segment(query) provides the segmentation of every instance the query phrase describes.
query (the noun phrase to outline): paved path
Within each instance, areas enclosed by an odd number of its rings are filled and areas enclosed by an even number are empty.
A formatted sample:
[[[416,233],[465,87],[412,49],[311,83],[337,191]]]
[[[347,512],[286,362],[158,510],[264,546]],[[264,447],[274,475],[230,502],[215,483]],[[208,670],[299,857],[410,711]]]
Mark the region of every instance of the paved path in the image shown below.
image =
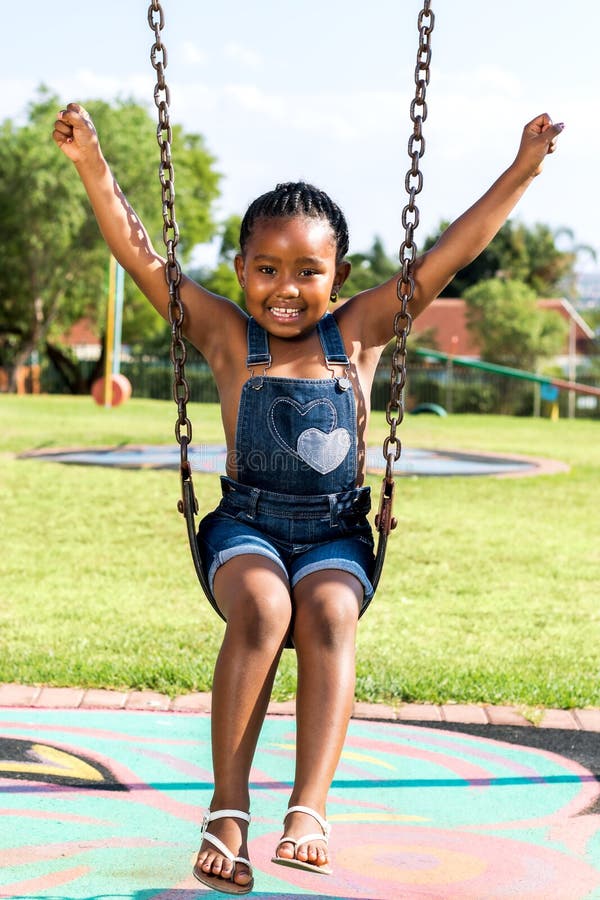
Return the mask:
[[[517,726],[600,732],[600,709],[581,709],[569,710],[551,709],[539,710],[534,716],[534,721],[525,717],[523,709],[511,706],[448,704],[443,705],[425,704],[401,704],[393,706],[358,702],[354,705],[353,718],[380,721],[451,723],[474,725]],[[0,707],[30,707],[36,709],[95,709],[211,713],[211,693],[193,693],[172,699],[165,695],[149,691],[134,691],[126,692],[92,689],[46,687],[11,684],[0,684]],[[295,715],[295,701],[270,703],[269,710],[270,715]]]
[[[295,727],[290,704],[272,704],[265,723],[251,777],[252,813],[250,851],[255,867],[255,898],[362,898],[366,900],[409,900],[417,898],[489,900],[512,897],[528,900],[600,900],[600,710],[549,711],[541,716],[541,727],[527,726],[522,714],[512,708],[408,705],[396,708],[357,704],[327,810],[332,824],[333,878],[316,877],[273,866],[269,860],[280,832],[293,774]],[[126,693],[2,685],[0,697],[0,898],[44,900],[195,900],[211,895],[190,876],[190,862],[199,842],[199,821],[211,795],[209,694],[195,694],[173,700],[148,692]]]

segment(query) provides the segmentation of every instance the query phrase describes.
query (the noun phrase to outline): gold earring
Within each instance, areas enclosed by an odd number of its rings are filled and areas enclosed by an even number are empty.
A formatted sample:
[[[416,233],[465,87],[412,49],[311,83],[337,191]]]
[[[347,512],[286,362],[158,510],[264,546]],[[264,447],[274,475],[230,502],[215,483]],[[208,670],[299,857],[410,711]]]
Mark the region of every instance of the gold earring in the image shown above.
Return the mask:
[[[331,294],[330,298],[330,302],[333,303],[337,302],[338,298],[338,292],[334,290]]]

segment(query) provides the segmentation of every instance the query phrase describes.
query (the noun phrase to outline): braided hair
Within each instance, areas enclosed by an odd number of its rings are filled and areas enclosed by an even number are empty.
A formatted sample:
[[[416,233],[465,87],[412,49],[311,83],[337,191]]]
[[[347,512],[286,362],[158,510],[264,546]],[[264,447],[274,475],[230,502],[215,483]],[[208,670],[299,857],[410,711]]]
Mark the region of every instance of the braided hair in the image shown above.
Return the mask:
[[[299,216],[324,219],[329,222],[334,235],[336,247],[336,263],[340,263],[348,252],[349,242],[348,228],[344,214],[325,192],[305,182],[289,182],[276,185],[275,189],[263,194],[252,202],[245,213],[240,230],[240,247],[242,254],[244,254],[254,226],[258,220]]]

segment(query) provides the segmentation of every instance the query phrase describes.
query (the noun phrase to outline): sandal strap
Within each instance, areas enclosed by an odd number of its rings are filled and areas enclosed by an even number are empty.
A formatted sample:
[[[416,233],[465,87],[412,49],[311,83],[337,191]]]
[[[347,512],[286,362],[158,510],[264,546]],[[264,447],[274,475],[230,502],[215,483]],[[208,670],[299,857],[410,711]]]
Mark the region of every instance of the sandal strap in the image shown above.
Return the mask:
[[[202,826],[203,830],[213,821],[223,818],[238,818],[250,824],[251,820],[250,814],[240,810],[232,809],[225,809],[221,810],[213,811],[208,810],[204,816]]]
[[[327,845],[328,840],[327,836],[321,833],[305,834],[298,839],[294,839],[289,837],[282,837],[278,842],[276,848],[276,852],[283,844],[288,843],[292,844],[295,851],[304,844],[316,841],[322,841]]]
[[[210,843],[224,856],[231,862],[235,862],[236,858],[233,853],[220,839],[206,831],[203,831],[202,839]]]
[[[291,814],[297,812],[303,813],[309,815],[315,819],[321,827],[323,834],[318,836],[318,839],[327,841],[331,831],[331,826],[320,814],[313,809],[305,806],[298,805],[290,807],[287,810],[284,817],[284,821]],[[314,835],[310,835],[308,839],[312,840],[316,839]],[[306,838],[302,838],[302,842],[305,842]],[[293,843],[297,843],[299,842],[289,841]]]

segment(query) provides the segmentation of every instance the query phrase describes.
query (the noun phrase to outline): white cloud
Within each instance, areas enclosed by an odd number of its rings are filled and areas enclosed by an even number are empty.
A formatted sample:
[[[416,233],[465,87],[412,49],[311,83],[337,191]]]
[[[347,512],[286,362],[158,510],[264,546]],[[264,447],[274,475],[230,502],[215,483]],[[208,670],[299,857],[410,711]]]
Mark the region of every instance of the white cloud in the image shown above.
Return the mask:
[[[353,93],[325,93],[321,91],[313,93],[285,95],[263,90],[255,84],[238,83],[225,86],[222,90],[223,96],[242,112],[264,116],[270,125],[274,122],[292,132],[317,136],[322,142],[341,141],[368,141],[379,140],[398,132],[401,125],[400,116],[390,115],[390,110],[398,109],[401,98],[395,93],[388,91],[361,91]],[[254,122],[254,128],[267,127],[266,122]],[[405,104],[408,110],[408,98]]]
[[[0,95],[3,101],[2,120],[6,118],[15,119],[19,125],[26,120],[26,109],[35,97],[37,88],[41,82],[28,79],[8,79],[4,78],[0,80]]]
[[[223,89],[223,95],[244,110],[253,113],[262,113],[278,120],[288,114],[289,104],[282,96],[262,91],[257,85],[237,83],[226,85]]]
[[[125,78],[103,74],[98,74],[90,69],[80,69],[67,81],[63,79],[54,83],[62,96],[78,99],[104,99],[108,101],[112,100],[116,97],[132,97],[142,103],[152,102],[155,80],[152,72],[144,74],[132,73]]]
[[[236,61],[247,67],[253,68],[257,68],[262,65],[262,57],[257,52],[242,45],[236,42],[229,42],[225,45],[224,52],[226,57]]]
[[[204,66],[208,61],[208,55],[197,47],[198,46],[191,41],[184,41],[181,50],[182,61],[187,64],[195,66],[197,65]]]

